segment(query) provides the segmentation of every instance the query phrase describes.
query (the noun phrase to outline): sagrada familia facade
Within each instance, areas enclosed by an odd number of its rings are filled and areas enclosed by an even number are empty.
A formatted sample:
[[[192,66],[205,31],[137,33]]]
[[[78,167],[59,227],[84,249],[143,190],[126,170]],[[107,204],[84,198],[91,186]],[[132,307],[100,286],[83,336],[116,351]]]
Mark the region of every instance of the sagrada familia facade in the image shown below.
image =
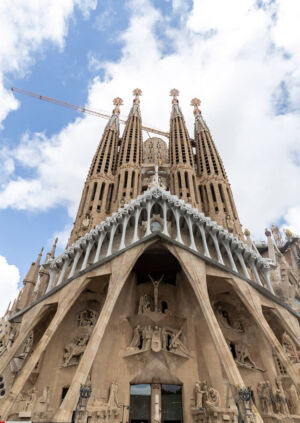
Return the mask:
[[[300,422],[300,240],[287,231],[284,241],[277,229],[265,230],[266,242],[254,243],[248,230],[242,230],[229,181],[209,129],[199,109],[200,101],[193,98],[195,123],[193,140],[189,135],[179,103],[177,90],[172,90],[169,144],[155,136],[143,142],[140,103],[141,90],[137,89],[122,137],[119,131],[120,97],[114,100],[114,108],[91,164],[68,245],[62,254],[55,258],[55,244],[41,265],[42,251],[30,268],[19,295],[0,322],[0,420],[44,422],[135,423]]]

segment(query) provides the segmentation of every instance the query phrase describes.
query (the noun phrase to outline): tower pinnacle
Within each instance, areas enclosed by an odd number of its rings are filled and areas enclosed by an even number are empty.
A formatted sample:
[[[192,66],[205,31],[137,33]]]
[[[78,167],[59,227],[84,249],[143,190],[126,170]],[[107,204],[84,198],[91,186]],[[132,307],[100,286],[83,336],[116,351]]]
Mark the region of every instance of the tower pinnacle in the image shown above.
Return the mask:
[[[203,118],[199,107],[201,103],[198,98],[193,98],[190,103],[194,108],[193,112],[195,117],[194,137],[195,141],[196,153],[195,157],[198,179],[201,208],[205,214],[211,217],[228,230],[243,238],[243,234],[237,213],[228,179],[222,162],[210,132]]]

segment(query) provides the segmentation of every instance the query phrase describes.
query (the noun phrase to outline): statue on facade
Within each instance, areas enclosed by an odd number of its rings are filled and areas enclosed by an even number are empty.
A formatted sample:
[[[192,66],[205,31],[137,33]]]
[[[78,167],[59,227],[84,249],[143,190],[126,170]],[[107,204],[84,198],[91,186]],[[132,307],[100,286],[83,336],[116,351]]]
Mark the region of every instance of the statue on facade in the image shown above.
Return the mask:
[[[66,367],[78,364],[82,355],[84,352],[89,339],[89,334],[83,334],[85,335],[78,336],[64,347],[64,351],[63,362],[62,367]]]
[[[290,336],[289,336],[287,332],[284,332],[282,336],[282,346],[286,353],[292,363],[297,363],[298,361],[298,356],[296,347]]]
[[[289,409],[291,414],[295,415],[299,415],[300,413],[300,399],[296,388],[294,384],[291,384],[291,385],[288,391],[287,390],[288,403]]]
[[[267,382],[260,382],[257,386],[257,393],[259,398],[260,404],[261,409],[263,413],[268,414],[272,413],[272,389],[271,385],[269,381],[265,381]]]
[[[164,276],[163,274],[159,280],[155,280],[150,276],[152,275],[148,275],[153,285],[154,293],[154,312],[159,312],[158,305],[158,292],[159,286]]]
[[[202,381],[196,381],[195,383],[194,394],[194,401],[195,407],[199,409],[203,407],[212,409],[220,406],[220,397],[219,393],[216,389],[211,386],[209,386],[206,380]]]
[[[138,314],[140,315],[141,314],[147,313],[151,311],[151,301],[148,295],[146,294],[145,294],[141,296],[139,302]]]
[[[133,333],[133,337],[131,342],[128,348],[127,349],[135,350],[140,348],[139,347],[141,342],[142,331],[140,325],[137,325],[135,329],[134,327]]]
[[[235,343],[236,361],[237,363],[243,366],[250,368],[257,368],[255,363],[252,358],[251,359],[250,353],[246,345],[238,343],[236,345]]]
[[[287,402],[280,378],[277,377],[275,380],[275,384],[274,403],[274,410],[276,414],[289,414],[288,405],[287,407]]]
[[[243,333],[244,331],[242,324],[239,320],[235,320],[232,322],[227,311],[223,309],[221,305],[219,303],[216,309],[216,312],[217,318],[221,325],[226,328],[233,330],[240,333]]]
[[[97,320],[98,314],[97,312],[91,309],[87,309],[79,313],[78,318],[78,325],[81,327],[85,327],[94,326]]]

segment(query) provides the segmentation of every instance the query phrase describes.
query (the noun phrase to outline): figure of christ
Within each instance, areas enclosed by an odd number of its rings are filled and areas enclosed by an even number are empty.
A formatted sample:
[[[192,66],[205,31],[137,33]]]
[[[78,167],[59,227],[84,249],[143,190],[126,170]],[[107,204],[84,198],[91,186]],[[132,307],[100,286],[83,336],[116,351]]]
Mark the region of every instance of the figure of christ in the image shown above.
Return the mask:
[[[152,275],[148,275],[153,285],[154,289],[154,312],[159,312],[158,307],[158,289],[161,282],[164,276],[163,274],[162,276],[159,280],[155,281],[151,276]]]

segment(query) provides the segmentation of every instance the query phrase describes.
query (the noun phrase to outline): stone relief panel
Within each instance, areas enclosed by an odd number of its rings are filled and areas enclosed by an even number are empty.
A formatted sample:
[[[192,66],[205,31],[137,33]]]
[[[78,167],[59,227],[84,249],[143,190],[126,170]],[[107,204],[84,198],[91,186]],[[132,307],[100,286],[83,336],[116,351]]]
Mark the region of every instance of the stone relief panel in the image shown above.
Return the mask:
[[[163,327],[150,325],[142,326],[138,325],[134,328],[132,340],[125,355],[127,356],[151,350],[154,352],[164,351],[184,357],[189,358],[190,354],[187,348],[181,340],[182,330],[178,330],[170,327]]]
[[[286,353],[292,363],[299,363],[300,361],[298,352],[295,344],[290,337],[287,332],[284,332],[282,336],[282,346]]]
[[[222,421],[237,422],[237,411],[230,407],[227,408],[221,407],[220,395],[218,391],[210,385],[205,381],[196,381],[194,387],[194,397],[192,400],[191,409],[191,413],[195,422],[218,422]]]
[[[270,381],[260,382],[257,386],[257,393],[259,400],[259,406],[261,411],[263,415],[270,416],[274,416],[299,415],[300,411],[300,402],[296,387],[295,387],[291,381],[289,382],[285,379],[282,381],[281,377],[276,377],[274,383],[273,387]]]
[[[61,367],[77,366],[84,352],[89,340],[91,334],[98,317],[98,312],[89,308],[87,308],[78,314],[77,319],[78,328],[76,334],[74,338],[64,346],[63,361]]]
[[[216,316],[218,321],[223,328],[226,328],[238,333],[245,333],[242,323],[238,318],[230,316],[228,311],[219,303],[215,305]]]
[[[96,419],[94,421],[102,420],[109,421],[113,421],[119,417],[122,406],[119,402],[118,395],[118,385],[116,381],[113,381],[110,386],[107,402],[102,402],[95,397],[91,397],[87,407],[88,416]]]
[[[31,331],[29,335],[25,341],[21,350],[20,353],[13,358],[10,363],[10,368],[12,373],[17,374],[22,368],[24,364],[25,360],[31,351],[32,350],[33,342],[33,331]]]

